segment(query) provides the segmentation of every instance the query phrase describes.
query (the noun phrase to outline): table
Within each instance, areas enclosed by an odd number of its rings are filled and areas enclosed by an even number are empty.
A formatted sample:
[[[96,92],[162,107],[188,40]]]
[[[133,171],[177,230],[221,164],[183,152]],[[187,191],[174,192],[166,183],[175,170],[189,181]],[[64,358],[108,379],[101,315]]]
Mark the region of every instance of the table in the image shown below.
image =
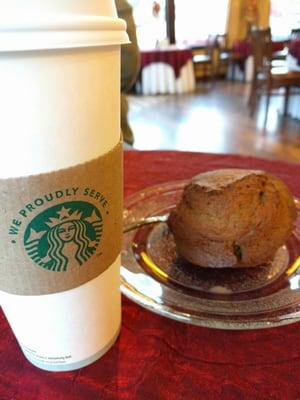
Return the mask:
[[[300,70],[300,38],[299,38],[292,40],[289,45],[289,53],[295,60],[295,67],[293,67],[297,70]]]
[[[247,82],[251,82],[253,74],[254,60],[252,54],[252,49],[251,40],[247,39],[237,41],[233,44],[232,51],[232,55],[241,57],[239,64],[239,70],[234,72],[237,80],[244,80]],[[284,41],[272,41],[272,50],[274,54],[281,51],[285,48],[286,42]],[[235,64],[230,67],[235,69],[236,64]]]
[[[300,323],[265,330],[243,331],[233,331],[213,330],[180,323],[149,312],[125,298],[123,298],[123,320],[121,334],[116,344],[102,359],[83,369],[74,372],[60,373],[47,372],[36,369],[24,359],[1,311],[0,314],[0,400],[187,400],[217,400],[300,400]],[[125,153],[125,196],[129,195],[148,186],[172,180],[186,179],[201,171],[226,167],[259,168],[273,172],[285,180],[294,194],[300,197],[300,165],[232,155],[222,155],[167,151],[146,152],[129,151]]]
[[[289,45],[289,52],[287,56],[287,63],[288,69],[292,71],[296,71],[300,72],[300,38],[299,38],[292,40]],[[300,120],[300,94],[298,95],[290,96],[289,98],[288,109],[288,114],[292,117]],[[295,88],[295,90],[299,90],[299,88]]]
[[[141,70],[139,82],[140,84],[140,92],[143,94],[171,94],[191,92],[195,90],[195,81],[192,57],[192,52],[188,49],[170,47],[165,49],[158,49],[143,51],[141,51]]]
[[[233,46],[233,53],[236,53],[242,55],[246,58],[250,55],[252,54],[252,49],[251,40],[245,39],[246,40],[241,40],[234,43]],[[286,41],[272,41],[272,49],[273,53],[275,53],[283,50],[285,46]]]

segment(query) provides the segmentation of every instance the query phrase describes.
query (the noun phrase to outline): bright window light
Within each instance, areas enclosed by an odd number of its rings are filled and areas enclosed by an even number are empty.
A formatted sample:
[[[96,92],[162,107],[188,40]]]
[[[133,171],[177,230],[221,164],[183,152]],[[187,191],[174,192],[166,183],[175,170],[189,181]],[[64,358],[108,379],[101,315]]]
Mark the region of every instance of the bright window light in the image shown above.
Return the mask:
[[[175,0],[175,14],[176,12],[175,21],[176,39],[178,43],[188,44],[197,42],[199,40],[205,40],[209,34],[225,34],[226,28],[229,0],[181,0]]]
[[[292,28],[300,28],[300,0],[271,0],[270,26],[271,27],[272,35],[279,38],[285,38],[289,36]]]

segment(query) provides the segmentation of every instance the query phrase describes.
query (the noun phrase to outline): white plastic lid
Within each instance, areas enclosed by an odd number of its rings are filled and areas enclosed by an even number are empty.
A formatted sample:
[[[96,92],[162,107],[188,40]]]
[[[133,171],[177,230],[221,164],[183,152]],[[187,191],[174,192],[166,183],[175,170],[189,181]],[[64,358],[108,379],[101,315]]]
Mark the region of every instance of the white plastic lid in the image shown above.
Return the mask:
[[[0,20],[0,51],[13,51],[66,48],[87,47],[111,45],[117,45],[129,42],[126,30],[126,23],[122,20],[117,18],[117,11],[113,0],[8,0],[0,0],[0,7],[1,11]]]
[[[78,16],[86,15],[95,16],[103,16],[115,18],[117,17],[115,2],[114,0],[0,0],[0,5],[1,15],[7,19],[18,18],[22,17],[24,19],[29,18],[33,15],[38,15],[41,17],[50,16],[58,18],[63,15]]]

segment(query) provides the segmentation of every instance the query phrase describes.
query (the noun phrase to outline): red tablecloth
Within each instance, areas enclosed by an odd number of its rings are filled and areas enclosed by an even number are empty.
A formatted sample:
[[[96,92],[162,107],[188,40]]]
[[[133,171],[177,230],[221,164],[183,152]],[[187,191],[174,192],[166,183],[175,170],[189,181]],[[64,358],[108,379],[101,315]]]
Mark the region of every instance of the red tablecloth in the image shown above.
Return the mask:
[[[0,313],[0,400],[178,400],[218,399],[229,400],[300,400],[300,323],[270,329],[250,331],[231,331],[213,330],[180,323],[149,312],[124,298],[123,303],[123,322],[120,336],[116,344],[101,360],[81,370],[65,373],[54,373],[42,371],[34,367],[25,360],[2,313]],[[261,168],[272,172],[284,179],[295,195],[300,196],[300,165],[296,165],[245,157],[179,152],[140,152],[130,151],[125,154],[125,194],[128,195],[147,186],[171,180],[188,178],[201,171],[226,167]]]
[[[233,53],[236,54],[244,56],[246,58],[250,55],[252,54],[252,50],[251,41],[249,40],[240,40],[242,41],[238,41],[233,44]],[[276,41],[272,42],[272,48],[273,52],[277,52],[283,50],[285,46],[285,42],[283,41]]]
[[[300,67],[300,38],[299,38],[292,40],[289,45],[289,53],[298,60],[298,64]]]
[[[187,63],[187,61],[192,59],[192,52],[188,49],[157,49],[153,50],[141,51],[141,67],[143,68],[151,64],[160,62],[165,63],[171,66],[174,70],[177,79],[180,75],[180,71],[183,66]]]

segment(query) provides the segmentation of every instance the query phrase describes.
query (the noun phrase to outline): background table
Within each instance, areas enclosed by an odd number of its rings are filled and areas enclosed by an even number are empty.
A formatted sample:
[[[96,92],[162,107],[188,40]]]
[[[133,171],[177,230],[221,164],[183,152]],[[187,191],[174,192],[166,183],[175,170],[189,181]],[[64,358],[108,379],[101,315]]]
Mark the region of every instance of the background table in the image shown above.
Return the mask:
[[[143,94],[170,94],[191,92],[195,90],[195,81],[192,57],[192,52],[188,49],[182,49],[171,47],[164,49],[157,49],[145,51],[141,51],[141,70],[139,83],[140,85],[140,92]]]
[[[289,52],[287,56],[287,65],[289,69],[289,70],[294,71],[300,72],[300,38],[299,38],[292,40],[289,45]],[[298,119],[300,119],[300,94],[298,95],[290,96],[288,106],[288,114],[292,117]],[[299,87],[300,85],[300,79],[299,81]],[[300,88],[298,88],[299,92]]]
[[[245,331],[231,331],[213,330],[180,323],[149,312],[124,298],[123,303],[123,322],[120,337],[112,349],[99,361],[81,370],[65,373],[54,373],[38,370],[25,360],[2,313],[0,311],[0,400],[196,400],[200,399],[211,400],[300,400],[300,323],[265,330]],[[226,167],[261,168],[274,173],[285,180],[295,195],[300,196],[300,165],[289,164],[246,157],[180,152],[142,152],[128,151],[125,155],[125,194],[129,195],[150,185],[161,183],[169,180],[186,179],[201,171]]]
[[[289,45],[289,55],[294,59],[295,63],[295,64],[291,66],[291,70],[292,69],[299,71],[300,69],[300,38],[298,38],[293,40],[292,40]]]
[[[233,44],[232,51],[232,56],[236,55],[242,58],[241,59],[239,65],[239,70],[234,72],[237,80],[244,80],[247,82],[251,82],[253,75],[254,61],[252,53],[252,45],[250,39],[245,39],[237,41]],[[272,41],[272,48],[273,54],[284,50],[286,43],[285,41]],[[234,64],[229,67],[235,68],[237,64]],[[229,70],[229,76],[233,73]]]

